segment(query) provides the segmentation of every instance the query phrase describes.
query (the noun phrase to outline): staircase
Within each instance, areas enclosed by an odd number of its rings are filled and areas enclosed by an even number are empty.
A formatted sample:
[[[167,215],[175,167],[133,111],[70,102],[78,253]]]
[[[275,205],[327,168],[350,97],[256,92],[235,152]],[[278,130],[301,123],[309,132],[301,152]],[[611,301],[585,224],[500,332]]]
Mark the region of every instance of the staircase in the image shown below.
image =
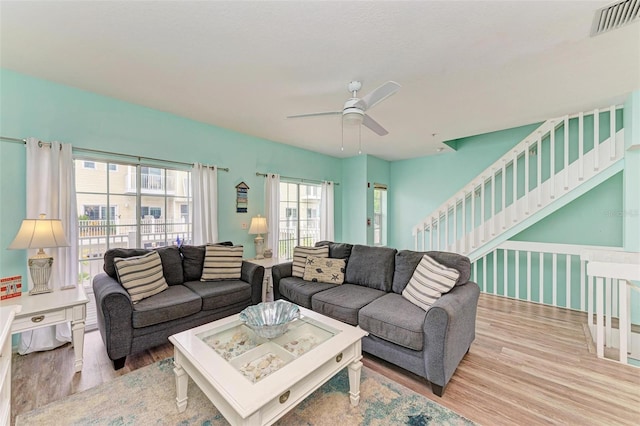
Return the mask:
[[[548,120],[439,207],[413,227],[414,246],[416,250],[433,250],[457,252],[468,256],[472,262],[486,255],[508,239],[582,195],[622,170],[624,153],[624,133],[617,113],[618,107],[612,106],[606,109],[590,111]]]

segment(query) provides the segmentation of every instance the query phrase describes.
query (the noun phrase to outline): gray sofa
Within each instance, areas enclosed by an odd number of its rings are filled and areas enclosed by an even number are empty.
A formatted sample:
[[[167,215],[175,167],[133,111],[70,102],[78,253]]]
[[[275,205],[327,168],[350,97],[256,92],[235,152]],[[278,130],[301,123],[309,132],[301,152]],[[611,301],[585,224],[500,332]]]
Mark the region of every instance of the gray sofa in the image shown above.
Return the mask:
[[[370,333],[362,342],[364,351],[401,367],[427,379],[431,383],[433,393],[440,396],[475,338],[476,313],[479,295],[479,286],[470,280],[470,262],[468,258],[454,253],[401,251],[385,247],[373,247],[323,241],[315,245],[329,245],[329,257],[346,259],[345,282],[341,285],[307,281],[292,276],[292,263],[285,263],[272,267],[274,299],[284,299],[323,314],[361,328]],[[458,270],[460,275],[453,289],[444,295],[426,312],[405,299],[401,294],[424,254],[428,254],[441,264]]]
[[[161,259],[164,276],[169,288],[134,305],[128,293],[118,281],[113,261],[115,257],[125,258],[142,255],[151,251],[146,249],[110,249],[104,255],[104,273],[94,276],[93,287],[96,301],[98,326],[109,357],[114,363],[115,370],[123,367],[127,356],[167,342],[170,335],[243,311],[245,307],[261,302],[264,267],[243,261],[240,280],[230,280],[207,282],[200,282],[205,253],[205,246],[184,246],[179,247],[166,247],[157,249]]]

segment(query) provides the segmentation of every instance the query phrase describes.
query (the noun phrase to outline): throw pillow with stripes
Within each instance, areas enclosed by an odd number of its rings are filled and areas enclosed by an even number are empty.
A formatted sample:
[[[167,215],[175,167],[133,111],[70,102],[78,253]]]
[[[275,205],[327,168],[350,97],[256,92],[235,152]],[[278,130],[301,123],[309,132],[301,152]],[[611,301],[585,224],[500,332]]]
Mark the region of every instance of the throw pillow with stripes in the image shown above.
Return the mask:
[[[294,249],[293,261],[292,270],[292,276],[295,277],[303,278],[305,270],[307,256],[312,256],[322,258],[329,258],[329,247],[325,245],[325,246],[316,247],[312,247],[296,246]]]
[[[454,286],[459,276],[459,272],[455,269],[446,267],[436,261],[428,255],[424,255],[422,259],[416,268],[409,282],[403,291],[402,296],[409,301],[427,311],[440,298],[442,294],[449,292]]]
[[[153,251],[144,255],[125,258],[114,258],[114,264],[119,281],[129,294],[133,303],[136,304],[141,300],[159,293],[168,288],[168,285],[164,277],[161,259],[157,251]]]
[[[243,252],[243,246],[229,246],[207,245],[205,249],[205,253],[201,281],[211,281],[229,279],[240,279],[242,266]]]

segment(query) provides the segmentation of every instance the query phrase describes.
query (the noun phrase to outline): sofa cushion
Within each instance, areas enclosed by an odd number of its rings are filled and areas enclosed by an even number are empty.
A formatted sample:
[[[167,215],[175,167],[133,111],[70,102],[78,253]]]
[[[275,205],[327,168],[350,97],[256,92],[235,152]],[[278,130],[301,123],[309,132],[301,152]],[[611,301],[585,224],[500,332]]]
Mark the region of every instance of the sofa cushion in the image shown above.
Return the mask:
[[[359,245],[354,245],[346,269],[345,282],[369,287],[387,292],[391,290],[394,271],[396,249],[384,247],[378,247]]]
[[[202,300],[198,295],[182,285],[170,286],[163,292],[145,299],[134,305],[132,315],[133,328],[142,328],[157,324],[182,318],[196,313],[201,310]]]
[[[202,272],[205,254],[205,245],[200,245],[196,246],[190,245],[184,245],[180,247],[180,252],[182,256],[183,268],[183,277],[182,282],[193,281],[197,281],[201,279]],[[234,246],[231,241],[216,243],[216,245],[229,246]]]
[[[425,311],[407,300],[398,294],[389,293],[364,306],[358,313],[358,326],[376,336],[404,347],[419,351],[424,348],[424,337],[423,326],[426,315]]]
[[[402,296],[412,303],[420,307],[426,311],[445,293],[449,292],[454,286],[459,276],[459,272],[453,268],[449,268],[437,262],[428,255],[424,255],[413,274],[409,282],[403,291]]]
[[[241,275],[243,251],[243,246],[231,246],[207,245],[205,248],[205,254],[202,272],[201,281],[236,279],[240,279]]]
[[[313,256],[307,256],[305,270],[303,279],[307,281],[317,282],[321,282],[339,285],[344,282],[344,277],[346,262],[344,259],[320,258]]]
[[[325,258],[329,257],[329,250],[327,246],[316,247],[312,247],[296,246],[294,249],[293,259],[292,276],[294,277],[303,278],[306,264],[306,260],[307,256],[311,255],[312,256]]]
[[[212,310],[227,307],[239,303],[251,300],[251,284],[240,280],[225,280],[223,281],[211,282],[193,281],[185,282],[184,286],[188,288],[202,298],[202,310]]]
[[[148,249],[134,248],[116,248],[105,251],[103,270],[110,276],[117,279],[117,273],[114,264],[115,257],[122,258],[126,258],[143,255],[156,250],[160,256],[163,268],[163,274],[168,285],[182,284],[183,280],[182,258],[179,249],[173,245],[152,250]]]
[[[348,260],[349,256],[350,257],[353,246],[352,244],[344,243],[337,243],[329,241],[320,241],[315,244],[316,247],[323,246],[329,246],[329,258],[343,259]]]
[[[311,303],[312,309],[315,311],[346,323],[356,326],[358,322],[358,313],[361,308],[387,293],[383,291],[358,285],[350,284],[345,284],[317,293],[312,296]]]
[[[330,289],[335,287],[335,284],[324,283],[320,282],[310,282],[298,277],[285,277],[280,280],[279,285],[279,293],[295,304],[312,310],[312,304],[311,300],[313,295],[319,292]]]
[[[155,250],[141,256],[137,256],[125,258],[115,258],[114,263],[118,276],[119,281],[129,294],[132,302],[135,304],[144,299],[159,293],[167,289],[168,285],[163,275],[163,268],[159,254]]]
[[[460,274],[455,285],[462,285],[469,281],[471,267],[469,258],[465,256],[455,253],[437,251],[421,252],[406,250],[402,250],[397,253],[395,259],[395,271],[393,279],[393,293],[401,294],[412,276],[417,266],[420,262],[425,254],[426,254],[438,262],[448,267],[456,269]]]

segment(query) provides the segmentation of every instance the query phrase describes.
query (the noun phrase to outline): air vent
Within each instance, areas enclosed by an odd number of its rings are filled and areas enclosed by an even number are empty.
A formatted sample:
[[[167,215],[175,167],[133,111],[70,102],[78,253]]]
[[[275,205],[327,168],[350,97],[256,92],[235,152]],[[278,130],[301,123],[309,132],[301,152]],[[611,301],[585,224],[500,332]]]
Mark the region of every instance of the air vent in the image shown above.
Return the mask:
[[[591,31],[591,36],[595,36],[632,23],[640,19],[640,0],[623,0],[604,7],[596,11]]]

